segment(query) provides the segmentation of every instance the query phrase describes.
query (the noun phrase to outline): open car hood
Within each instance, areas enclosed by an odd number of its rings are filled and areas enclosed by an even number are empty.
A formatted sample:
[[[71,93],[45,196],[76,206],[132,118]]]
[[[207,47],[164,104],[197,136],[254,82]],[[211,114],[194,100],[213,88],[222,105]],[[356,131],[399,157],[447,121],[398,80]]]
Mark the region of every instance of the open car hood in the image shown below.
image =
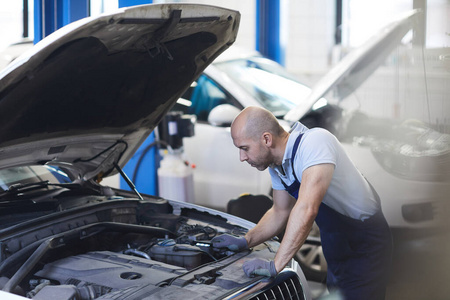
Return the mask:
[[[361,46],[351,52],[347,55],[338,63],[323,77],[318,81],[307,98],[301,101],[301,104],[297,106],[286,114],[284,119],[292,122],[299,121],[304,115],[310,111],[314,104],[327,94],[330,90],[335,89],[338,91],[339,99],[343,99],[355,91],[386,59],[389,54],[398,46],[405,35],[413,28],[418,16],[421,12],[418,10],[413,10],[403,15],[380,30],[375,35],[370,38]]]
[[[221,53],[235,41],[240,18],[239,12],[210,6],[189,4],[159,4],[138,6],[119,10],[115,13],[82,19],[66,26],[44,39],[0,72],[0,168],[22,165],[51,163],[63,167],[74,175],[87,180],[99,175],[111,173],[115,165],[124,166],[166,113],[200,73]]]

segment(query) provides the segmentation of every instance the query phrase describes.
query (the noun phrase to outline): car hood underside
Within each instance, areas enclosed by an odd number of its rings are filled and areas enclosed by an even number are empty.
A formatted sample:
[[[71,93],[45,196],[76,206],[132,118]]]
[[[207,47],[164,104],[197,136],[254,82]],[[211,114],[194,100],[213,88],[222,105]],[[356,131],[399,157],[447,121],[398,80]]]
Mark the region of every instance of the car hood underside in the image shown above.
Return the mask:
[[[42,41],[6,68],[0,74],[0,121],[2,129],[0,135],[0,167],[9,167],[19,164],[48,163],[64,165],[78,175],[91,178],[100,174],[110,173],[115,163],[123,166],[194,79],[221,53],[233,43],[236,37],[240,17],[238,12],[209,6],[195,5],[165,4],[139,6],[94,18],[86,18],[62,28]]]

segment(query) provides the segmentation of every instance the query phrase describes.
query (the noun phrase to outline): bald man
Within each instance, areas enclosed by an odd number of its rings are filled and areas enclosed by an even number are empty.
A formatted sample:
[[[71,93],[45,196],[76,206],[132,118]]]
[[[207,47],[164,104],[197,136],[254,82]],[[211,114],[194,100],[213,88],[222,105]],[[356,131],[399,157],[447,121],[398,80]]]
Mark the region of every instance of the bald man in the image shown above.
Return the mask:
[[[345,299],[384,299],[392,252],[392,240],[390,231],[381,210],[378,196],[373,188],[354,166],[338,141],[330,132],[320,128],[309,129],[300,123],[295,123],[289,133],[285,131],[271,112],[259,107],[248,107],[237,116],[231,126],[231,134],[234,144],[239,150],[240,161],[247,163],[261,171],[269,168],[273,190],[273,205],[254,228],[249,231],[244,237],[238,238],[231,235],[223,235],[213,239],[213,246],[238,251],[255,246],[286,230],[274,261],[251,260],[244,263],[243,268],[247,276],[263,275],[273,277],[284,268],[304,243],[315,220],[319,227],[324,254],[328,264],[327,285],[330,290],[338,289]]]

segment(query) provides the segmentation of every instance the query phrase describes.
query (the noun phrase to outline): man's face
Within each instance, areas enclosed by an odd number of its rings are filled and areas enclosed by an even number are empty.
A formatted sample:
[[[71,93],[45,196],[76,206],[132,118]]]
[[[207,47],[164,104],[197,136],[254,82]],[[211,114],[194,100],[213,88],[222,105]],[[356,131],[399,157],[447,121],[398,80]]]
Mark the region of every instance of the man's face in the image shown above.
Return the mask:
[[[239,153],[240,159],[243,163],[245,161],[260,171],[264,170],[272,163],[269,150],[263,143],[262,140],[256,139],[247,138],[237,135],[232,137],[234,145],[239,149]]]

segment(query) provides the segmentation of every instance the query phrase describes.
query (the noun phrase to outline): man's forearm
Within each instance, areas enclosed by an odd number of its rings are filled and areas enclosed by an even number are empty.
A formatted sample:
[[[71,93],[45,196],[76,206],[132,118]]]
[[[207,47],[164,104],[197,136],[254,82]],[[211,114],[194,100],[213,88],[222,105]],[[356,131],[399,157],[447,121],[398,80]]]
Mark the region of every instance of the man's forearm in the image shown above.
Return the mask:
[[[275,267],[277,271],[283,269],[289,261],[301,247],[306,239],[317,215],[323,198],[329,186],[334,170],[334,165],[328,164],[322,164],[310,167],[303,172],[301,186],[299,190],[299,196],[297,201],[290,214],[284,237],[275,258]]]
[[[299,207],[295,207],[292,212],[286,227],[286,231],[284,235],[279,249],[277,252],[275,259],[275,266],[278,271],[283,269],[301,247],[309,234],[315,219],[316,213],[315,211],[304,211]]]
[[[280,233],[286,226],[287,221],[289,216],[288,214],[277,211],[273,208],[269,209],[256,226],[247,233],[245,237],[248,243],[248,247],[252,247],[264,242]]]

